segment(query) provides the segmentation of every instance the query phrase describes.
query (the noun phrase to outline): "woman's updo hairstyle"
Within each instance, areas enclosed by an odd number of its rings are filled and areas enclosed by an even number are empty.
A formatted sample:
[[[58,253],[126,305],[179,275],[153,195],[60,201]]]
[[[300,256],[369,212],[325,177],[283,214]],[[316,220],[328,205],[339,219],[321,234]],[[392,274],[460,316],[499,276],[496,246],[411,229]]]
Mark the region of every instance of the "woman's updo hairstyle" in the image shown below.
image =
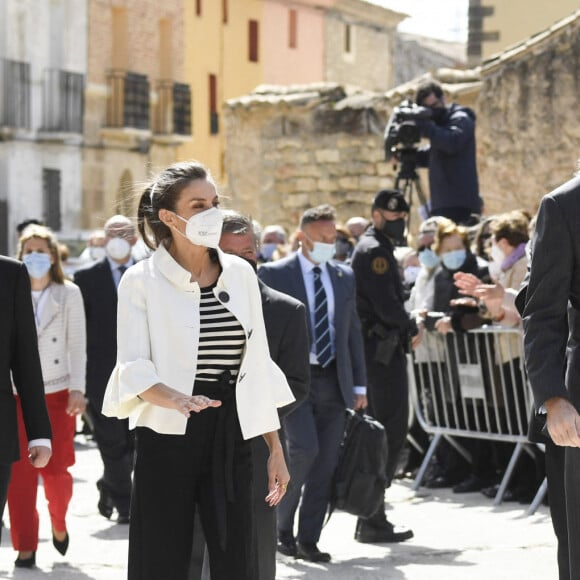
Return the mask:
[[[174,212],[182,190],[192,182],[198,180],[206,180],[216,185],[208,169],[197,161],[176,162],[163,170],[145,189],[140,199],[137,213],[138,219],[138,230],[144,242],[149,248],[154,250],[163,242],[171,238],[171,231],[159,218],[159,210],[164,209]]]

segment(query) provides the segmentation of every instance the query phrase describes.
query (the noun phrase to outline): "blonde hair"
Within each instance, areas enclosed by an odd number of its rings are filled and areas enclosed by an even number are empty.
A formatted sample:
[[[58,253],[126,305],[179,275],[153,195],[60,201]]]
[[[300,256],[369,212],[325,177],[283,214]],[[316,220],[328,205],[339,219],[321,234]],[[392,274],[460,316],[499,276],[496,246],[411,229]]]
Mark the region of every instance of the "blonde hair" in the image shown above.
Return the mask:
[[[24,247],[27,242],[32,239],[40,239],[46,241],[53,258],[53,262],[50,269],[50,275],[53,282],[60,284],[64,284],[65,280],[65,276],[62,266],[62,262],[59,243],[53,232],[47,227],[39,225],[29,225],[23,231],[19,239],[17,258],[22,261]]]
[[[465,248],[469,250],[469,243],[468,234],[466,228],[458,225],[454,221],[448,220],[438,225],[433,245],[433,249],[436,254],[439,254],[442,242],[445,238],[454,235],[458,235],[462,240]]]

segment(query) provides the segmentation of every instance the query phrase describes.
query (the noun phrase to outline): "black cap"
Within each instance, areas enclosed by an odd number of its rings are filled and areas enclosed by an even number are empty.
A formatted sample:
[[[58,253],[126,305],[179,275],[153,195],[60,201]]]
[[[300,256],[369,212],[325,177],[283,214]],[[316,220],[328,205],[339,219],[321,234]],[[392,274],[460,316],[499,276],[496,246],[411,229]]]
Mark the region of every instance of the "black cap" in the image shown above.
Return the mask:
[[[394,212],[409,212],[409,206],[405,199],[403,194],[399,191],[394,189],[382,190],[377,193],[373,201],[373,209],[381,209]]]

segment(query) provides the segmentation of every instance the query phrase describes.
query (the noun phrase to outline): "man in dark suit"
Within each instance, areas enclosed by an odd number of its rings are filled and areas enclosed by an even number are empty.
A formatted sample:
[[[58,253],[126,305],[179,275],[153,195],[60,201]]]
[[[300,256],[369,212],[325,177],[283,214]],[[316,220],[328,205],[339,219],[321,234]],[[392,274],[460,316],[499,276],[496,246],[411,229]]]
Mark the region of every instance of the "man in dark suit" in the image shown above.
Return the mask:
[[[305,304],[309,314],[311,341],[310,362],[311,378],[309,398],[283,420],[287,444],[292,482],[285,497],[278,507],[278,549],[281,553],[312,561],[325,562],[330,561],[330,554],[320,551],[317,547],[331,491],[331,484],[345,423],[345,408],[366,408],[366,376],[363,345],[359,320],[356,310],[354,276],[350,268],[331,261],[337,236],[334,209],[326,204],[308,210],[303,214],[297,236],[301,246],[297,254],[259,267],[258,275],[267,285],[292,296]],[[294,520],[303,489],[300,509],[297,539],[294,535]]]
[[[24,422],[29,443],[29,457],[32,464],[38,468],[46,467],[51,455],[51,441],[52,433],[44,396],[44,386],[38,350],[38,344],[31,297],[30,279],[26,268],[22,263],[0,256],[0,318],[3,322],[0,326],[0,521],[3,514],[6,501],[12,463],[19,460],[19,449],[16,401],[13,394],[12,382],[14,382],[21,406]]]
[[[101,410],[106,386],[116,362],[117,348],[116,334],[117,326],[117,286],[125,270],[133,264],[131,250],[137,239],[135,227],[126,216],[117,215],[110,218],[105,225],[107,255],[96,263],[75,273],[74,280],[82,292],[87,322],[87,365],[86,388],[88,400],[88,411],[92,425],[94,437],[99,449],[104,465],[104,474],[96,483],[100,494],[98,505],[99,512],[108,519],[116,507],[119,523],[128,523],[131,488],[131,477],[133,461],[133,448],[127,421],[103,416]]]
[[[524,346],[527,372],[534,395],[536,411],[539,416],[545,415],[546,425],[544,431],[552,440],[546,444],[546,467],[550,497],[550,506],[554,527],[558,540],[558,561],[560,580],[575,580],[580,577],[580,448],[580,335],[580,176],[576,176],[543,198],[537,217],[536,227],[531,247],[532,257],[527,278],[524,282],[515,303],[522,315],[524,327]]]

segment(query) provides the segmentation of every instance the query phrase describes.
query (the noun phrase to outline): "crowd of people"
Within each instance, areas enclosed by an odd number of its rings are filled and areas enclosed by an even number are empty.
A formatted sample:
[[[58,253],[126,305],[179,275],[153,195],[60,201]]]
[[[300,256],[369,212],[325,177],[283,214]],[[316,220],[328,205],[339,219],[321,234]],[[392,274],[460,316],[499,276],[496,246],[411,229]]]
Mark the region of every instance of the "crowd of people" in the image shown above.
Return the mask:
[[[555,445],[580,445],[569,426],[579,424],[563,390],[550,397],[532,379],[537,414],[520,406],[526,386],[512,369],[521,367],[522,321],[527,324],[526,350],[534,354],[533,374],[542,378],[536,322],[541,296],[528,288],[544,288],[550,281],[527,276],[535,217],[523,209],[486,217],[479,193],[475,163],[475,116],[470,109],[446,104],[441,87],[431,82],[418,89],[416,102],[432,112],[417,125],[430,144],[418,152],[418,163],[429,166],[431,200],[415,233],[408,232],[410,201],[396,188],[376,193],[366,216],[353,216],[341,223],[332,205],[306,208],[293,232],[278,224],[260,224],[237,211],[220,209],[220,197],[210,172],[198,162],[179,162],[158,173],[141,193],[136,223],[128,216],[115,215],[91,235],[75,267],[53,232],[35,219],[19,225],[17,260],[0,258],[0,302],[6,310],[6,340],[0,340],[3,442],[0,452],[0,509],[7,501],[16,568],[34,567],[38,545],[37,488],[41,476],[51,521],[53,546],[64,557],[71,538],[65,515],[73,493],[74,436],[80,420],[100,451],[104,471],[96,483],[99,514],[129,528],[128,573],[129,580],[245,580],[274,580],[277,553],[314,562],[330,562],[332,553],[319,549],[348,409],[365,411],[381,423],[387,436],[386,489],[396,477],[412,476],[423,459],[416,446],[409,453],[409,433],[427,446],[430,437],[416,421],[410,425],[409,365],[443,395],[440,400],[424,397],[418,404],[445,414],[450,408],[448,377],[431,371],[442,366],[442,351],[452,338],[480,327],[515,329],[516,335],[499,336],[493,354],[483,353],[505,386],[503,406],[526,420],[548,415],[548,430],[555,438],[545,452],[522,458],[504,498],[529,502],[546,472],[556,493],[549,496],[558,538],[561,578],[568,578],[568,529],[564,494],[564,456]],[[471,457],[470,463],[449,444],[438,446],[424,484],[431,488],[452,487],[455,493],[479,492],[494,498],[513,446],[477,438],[461,441]],[[403,542],[413,537],[413,530],[391,522],[383,505],[368,518],[357,518],[353,540],[365,543]],[[573,305],[578,296],[567,286],[551,290],[560,297],[558,319],[565,318],[568,295]],[[454,363],[482,347],[467,338],[446,362]],[[538,244],[556,248],[542,220]],[[571,256],[562,268],[573,272]],[[565,332],[558,328],[563,349]]]
[[[348,408],[364,409],[384,425],[388,440],[387,483],[414,469],[404,452],[409,425],[408,352],[420,362],[428,319],[434,311],[440,314],[430,332],[463,332],[484,324],[521,327],[513,297],[527,270],[527,243],[533,222],[524,210],[493,216],[468,229],[443,216],[433,216],[421,223],[415,237],[405,231],[409,205],[397,190],[381,190],[374,198],[368,219],[357,215],[341,224],[333,207],[325,205],[307,209],[291,235],[279,224],[260,225],[234,210],[218,210],[219,197],[210,173],[198,163],[181,163],[164,170],[142,194],[137,228],[127,216],[113,215],[88,243],[84,263],[68,280],[62,269],[60,245],[51,229],[33,222],[20,232],[18,257],[27,269],[47,407],[52,427],[52,459],[37,471],[28,459],[28,435],[19,409],[20,460],[14,464],[8,494],[10,530],[18,567],[34,566],[38,544],[37,483],[42,476],[52,524],[54,547],[64,556],[70,543],[65,514],[74,488],[68,468],[74,464],[75,416],[81,414],[104,462],[97,508],[102,516],[130,526],[129,578],[156,578],[170,567],[179,578],[233,578],[275,578],[275,550],[287,556],[328,563],[332,555],[318,549]],[[426,486],[470,492],[493,486],[505,465],[479,445],[472,448],[474,459],[471,467],[446,448],[436,455]],[[360,542],[402,542],[414,536],[412,530],[392,523],[383,509],[356,524],[353,537]],[[149,246],[150,256],[142,260],[132,253],[139,239]],[[239,534],[253,520],[255,535]],[[526,499],[538,481],[516,478],[528,483]]]

